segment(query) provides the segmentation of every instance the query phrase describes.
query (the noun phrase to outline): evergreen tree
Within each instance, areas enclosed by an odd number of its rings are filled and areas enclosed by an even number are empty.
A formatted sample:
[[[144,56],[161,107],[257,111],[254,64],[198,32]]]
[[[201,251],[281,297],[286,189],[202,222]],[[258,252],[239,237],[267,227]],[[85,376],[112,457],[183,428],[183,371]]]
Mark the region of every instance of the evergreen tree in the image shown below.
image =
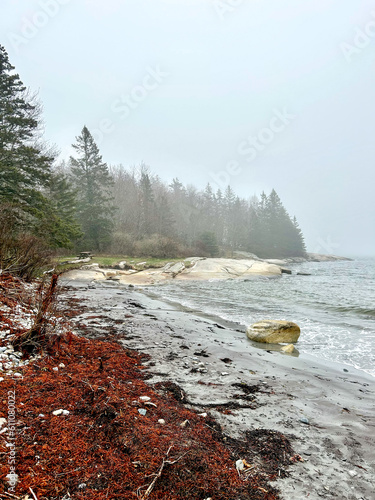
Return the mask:
[[[73,242],[79,239],[82,235],[79,223],[76,218],[77,192],[72,186],[65,174],[57,173],[51,176],[49,184],[45,194],[49,200],[45,207],[45,216],[41,222],[37,229],[40,236],[48,237],[48,243],[53,248],[63,247],[64,248],[73,248]]]
[[[35,97],[29,93],[17,74],[13,72],[14,68],[10,63],[4,47],[0,45],[0,203],[9,203],[13,205],[19,221],[27,221],[28,227],[32,226],[36,218],[42,218],[44,213],[45,199],[41,194],[40,188],[47,185],[50,178],[53,155],[48,153],[46,146],[40,142],[40,115],[41,109]]]
[[[113,185],[113,180],[109,173],[107,165],[103,161],[98,148],[89,130],[84,126],[80,136],[76,137],[76,143],[72,145],[78,155],[75,157],[70,157],[71,171],[71,175],[72,181],[77,190],[78,195],[77,200],[77,218],[81,226],[83,233],[83,237],[79,247],[100,251],[110,242],[113,226],[113,211],[111,190]]]

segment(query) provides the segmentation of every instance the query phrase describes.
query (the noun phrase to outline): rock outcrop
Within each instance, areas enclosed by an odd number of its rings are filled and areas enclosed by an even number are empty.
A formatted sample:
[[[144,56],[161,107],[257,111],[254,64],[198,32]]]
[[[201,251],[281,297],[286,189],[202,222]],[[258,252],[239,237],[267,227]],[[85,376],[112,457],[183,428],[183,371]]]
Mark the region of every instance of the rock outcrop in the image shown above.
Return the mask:
[[[256,342],[265,343],[282,343],[293,344],[297,342],[300,335],[300,329],[298,325],[292,322],[280,320],[263,320],[252,325],[247,329],[246,334],[249,339]]]

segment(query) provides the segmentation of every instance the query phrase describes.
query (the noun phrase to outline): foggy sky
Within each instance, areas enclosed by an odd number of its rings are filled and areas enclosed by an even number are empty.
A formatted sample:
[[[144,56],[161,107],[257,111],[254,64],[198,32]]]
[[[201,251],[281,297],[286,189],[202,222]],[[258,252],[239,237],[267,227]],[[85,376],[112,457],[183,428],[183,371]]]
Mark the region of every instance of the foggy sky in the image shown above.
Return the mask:
[[[0,8],[0,39],[23,82],[38,92],[44,107],[46,138],[57,145],[66,160],[72,152],[71,145],[85,124],[93,134],[105,161],[110,164],[137,165],[143,161],[166,182],[176,177],[201,189],[209,182],[215,190],[230,183],[237,194],[245,198],[275,188],[290,214],[298,217],[309,251],[345,255],[375,255],[375,211],[374,204],[375,168],[375,1],[345,0],[121,0],[2,0]]]

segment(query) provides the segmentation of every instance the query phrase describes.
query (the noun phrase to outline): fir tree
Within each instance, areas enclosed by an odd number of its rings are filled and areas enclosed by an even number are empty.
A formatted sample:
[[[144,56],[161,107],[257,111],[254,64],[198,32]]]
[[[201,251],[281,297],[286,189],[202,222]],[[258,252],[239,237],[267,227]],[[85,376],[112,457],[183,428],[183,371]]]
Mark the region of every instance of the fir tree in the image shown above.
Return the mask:
[[[47,148],[40,140],[40,117],[41,109],[35,95],[31,95],[23,84],[18,74],[14,73],[14,67],[9,63],[8,55],[3,46],[0,45],[0,203],[9,203],[13,205],[19,221],[27,221],[28,226],[32,225],[36,218],[42,218],[46,201],[41,194],[40,188],[48,184],[51,174],[53,155],[47,152]]]
[[[112,179],[109,173],[107,165],[103,161],[98,148],[89,130],[84,126],[80,136],[76,137],[76,143],[72,145],[78,155],[75,157],[70,157],[71,171],[71,175],[72,181],[77,190],[78,195],[77,200],[77,218],[81,226],[83,233],[83,237],[80,243],[80,247],[99,251],[103,250],[105,246],[109,244],[113,226],[113,211],[111,189],[113,185]]]

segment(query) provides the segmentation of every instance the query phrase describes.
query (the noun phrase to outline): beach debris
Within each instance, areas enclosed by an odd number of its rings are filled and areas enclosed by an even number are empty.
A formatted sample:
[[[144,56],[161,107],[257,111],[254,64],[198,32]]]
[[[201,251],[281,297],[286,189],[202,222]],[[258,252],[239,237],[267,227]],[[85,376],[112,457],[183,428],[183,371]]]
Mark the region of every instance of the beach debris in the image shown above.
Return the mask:
[[[164,419],[158,419],[158,423],[162,425],[164,425],[166,423]]]
[[[229,374],[229,372],[223,372],[222,371],[221,376],[228,376]]]
[[[181,422],[180,427],[183,428],[184,428],[190,423],[189,420],[183,420],[185,421]]]
[[[58,372],[59,368],[57,367],[53,367],[53,371],[54,371]]]
[[[139,400],[144,401],[150,401],[151,398],[148,396],[141,396],[140,395]]]
[[[226,358],[221,358],[220,360],[225,363],[227,364],[232,363],[232,360],[230,358],[224,357]]]
[[[143,403],[145,404],[145,405],[157,407],[158,406],[154,403],[149,401],[147,401]]]
[[[290,462],[295,463],[300,462],[304,462],[304,459],[300,456],[302,455],[296,454],[294,455],[289,458]]]
[[[138,409],[139,414],[143,416],[145,416],[147,412],[147,410],[145,409],[140,408],[142,409]]]
[[[61,363],[57,366],[60,368],[65,368],[65,364],[63,363]]]
[[[0,418],[0,428],[4,426],[5,423],[6,425],[7,421],[5,418]]]
[[[201,413],[197,415],[204,417],[202,418],[206,418],[208,414],[205,412]]]

